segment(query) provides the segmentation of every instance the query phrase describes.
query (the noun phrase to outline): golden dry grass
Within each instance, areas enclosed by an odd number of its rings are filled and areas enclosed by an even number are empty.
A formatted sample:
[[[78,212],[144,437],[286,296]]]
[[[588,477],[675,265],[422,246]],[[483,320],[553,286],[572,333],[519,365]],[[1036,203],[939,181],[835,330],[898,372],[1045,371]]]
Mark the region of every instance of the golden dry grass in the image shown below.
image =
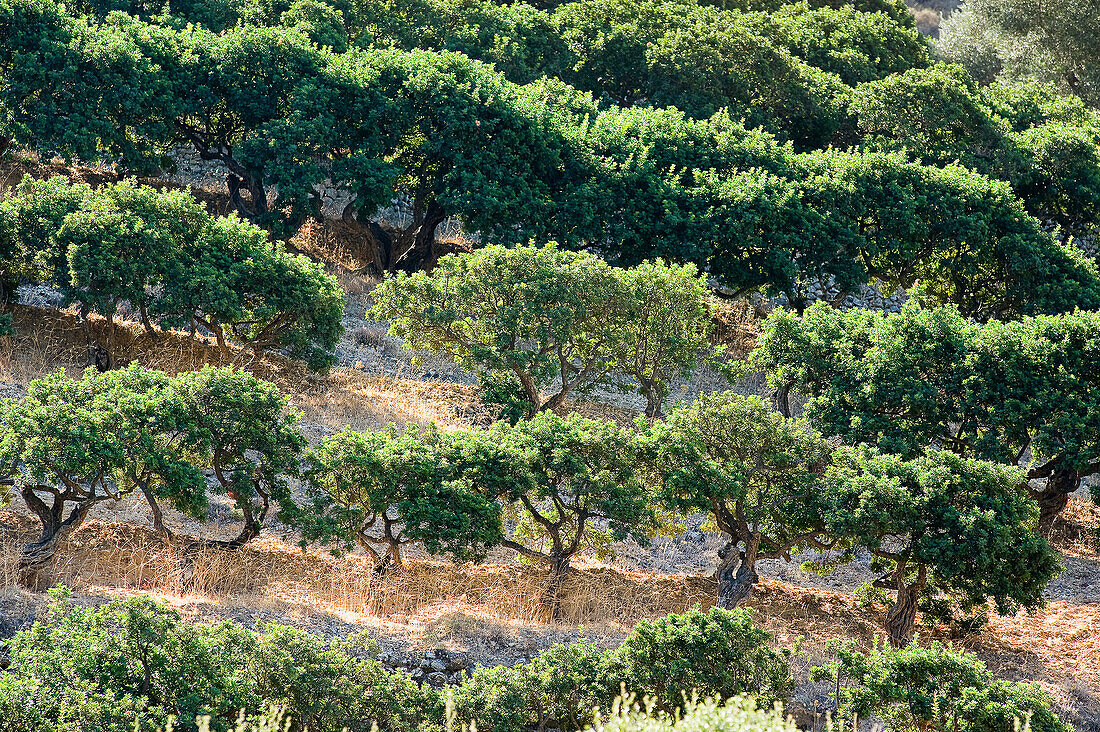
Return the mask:
[[[179,549],[189,538],[180,536],[177,547],[165,545],[155,533],[141,526],[89,521],[61,548],[57,580],[75,590],[90,593],[148,592],[175,604],[288,609],[296,614],[336,616],[360,623],[415,629],[425,643],[502,628],[547,629],[554,627],[539,603],[544,570],[503,561],[472,566],[425,560],[407,561],[379,583],[373,576],[370,560],[360,555],[334,556],[321,550],[304,551],[279,539],[263,538],[234,553],[212,548],[184,558]],[[1077,719],[1100,718],[1100,605],[1059,600],[1035,613],[993,618],[985,631],[952,642],[978,654],[997,675],[1014,680],[1040,681]],[[615,638],[638,621],[713,603],[716,587],[709,577],[629,571],[581,564],[563,585],[561,626],[582,626]],[[828,659],[827,643],[834,639],[853,640],[866,650],[881,633],[881,612],[860,607],[849,593],[801,587],[762,577],[747,604],[757,612],[757,622],[775,635],[777,644],[799,643],[809,664]],[[14,585],[19,543],[34,536],[34,522],[26,516],[0,511],[0,588]],[[949,639],[945,628],[922,628],[921,642]]]
[[[175,374],[207,365],[236,365],[276,384],[294,407],[303,411],[303,421],[335,430],[347,425],[357,429],[376,428],[391,422],[425,424],[433,421],[448,430],[484,421],[487,416],[474,387],[370,375],[353,368],[338,368],[325,375],[311,374],[301,364],[274,354],[254,361],[248,351],[232,348],[224,355],[210,340],[189,337],[186,333],[164,332],[151,335],[134,323],[122,322],[116,326],[116,358],[122,364],[138,359],[144,366]],[[6,344],[0,343],[0,377],[24,383],[64,367],[73,376],[88,365],[88,335],[76,316],[70,312],[19,305],[13,312],[18,337]],[[88,326],[102,337],[106,321],[93,315]]]

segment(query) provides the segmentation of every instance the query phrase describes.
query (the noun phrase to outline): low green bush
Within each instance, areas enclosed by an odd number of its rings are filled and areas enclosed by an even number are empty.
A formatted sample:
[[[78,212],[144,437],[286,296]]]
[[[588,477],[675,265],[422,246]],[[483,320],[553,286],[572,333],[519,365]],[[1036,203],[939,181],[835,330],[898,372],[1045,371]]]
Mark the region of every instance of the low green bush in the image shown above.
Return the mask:
[[[611,664],[619,680],[629,691],[639,695],[652,695],[661,710],[671,712],[680,707],[691,694],[724,699],[743,694],[752,694],[763,707],[788,699],[793,687],[789,663],[790,650],[771,647],[772,634],[753,625],[751,612],[743,609],[725,610],[714,606],[707,613],[695,608],[682,613],[639,623],[620,647],[612,653]]]
[[[572,644],[559,645],[540,653],[531,662],[510,667],[480,668],[454,692],[453,698],[456,720],[466,729],[473,723],[480,732],[521,732],[525,730],[555,728],[567,731],[583,729],[592,723],[597,708],[609,709],[618,689],[612,674],[608,673],[608,654],[601,652],[585,639]]]
[[[1051,709],[1051,698],[1037,684],[1013,683],[994,678],[976,656],[936,642],[926,649],[914,644],[896,650],[884,644],[864,655],[851,643],[837,645],[837,661],[811,670],[811,679],[827,678],[837,685],[839,718],[844,720],[863,719],[873,716],[883,719],[893,732],[1012,732],[1023,728],[1034,732],[1069,732],[1072,728],[1061,721]]]
[[[378,661],[359,659],[342,648],[292,628],[271,624],[254,633],[232,622],[211,626],[185,623],[177,613],[145,597],[114,600],[94,609],[70,605],[64,592],[55,592],[49,615],[6,643],[11,665],[0,677],[0,717],[5,732],[125,732],[162,730],[173,719],[175,730],[196,731],[202,718],[211,732],[231,731],[240,719],[260,725],[273,707],[284,711],[292,732],[368,732],[376,723],[382,732],[430,732],[444,714],[437,692],[419,686],[405,673],[386,671]]]
[[[467,728],[472,721],[481,732],[520,732],[531,729],[582,730],[598,719],[596,708],[608,712],[621,692],[649,698],[655,711],[675,713],[697,694],[722,700],[745,694],[754,695],[764,707],[786,699],[792,688],[788,649],[773,649],[771,634],[754,626],[749,611],[713,608],[706,612],[697,609],[638,624],[619,649],[601,653],[586,641],[553,647],[526,664],[477,670],[454,694],[456,717]]]

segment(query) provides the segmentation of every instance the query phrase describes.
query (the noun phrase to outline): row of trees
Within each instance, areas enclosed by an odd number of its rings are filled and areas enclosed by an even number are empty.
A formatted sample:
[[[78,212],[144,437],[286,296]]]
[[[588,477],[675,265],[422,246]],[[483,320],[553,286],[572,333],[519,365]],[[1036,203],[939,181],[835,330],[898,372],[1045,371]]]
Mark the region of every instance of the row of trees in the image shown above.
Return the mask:
[[[380,574],[401,560],[401,546],[412,541],[461,560],[481,560],[489,549],[500,545],[548,568],[543,602],[556,614],[562,584],[576,555],[629,537],[645,544],[674,513],[706,511],[727,540],[717,572],[720,605],[733,608],[748,596],[762,558],[785,558],[809,547],[827,552],[831,566],[851,561],[860,548],[874,555],[882,586],[897,592],[885,623],[894,644],[909,642],[919,601],[946,595],[970,609],[992,600],[1001,613],[1041,604],[1043,588],[1059,567],[1054,552],[1034,531],[1038,510],[1019,488],[1024,476],[1014,468],[938,452],[906,458],[863,447],[835,447],[802,421],[780,417],[760,400],[722,392],[673,411],[667,421],[641,421],[633,427],[543,411],[530,420],[444,434],[434,429],[365,433],[343,430],[304,453],[305,442],[275,388],[237,371],[209,369],[173,377],[134,366],[102,375],[90,370],[78,381],[59,375],[33,382],[26,397],[5,402],[0,417],[3,484],[16,490],[43,525],[41,539],[26,546],[21,561],[24,583],[41,585],[62,539],[76,529],[96,504],[139,490],[149,502],[159,527],[162,500],[201,519],[209,491],[229,494],[244,514],[246,526],[231,548],[255,537],[273,504],[282,520],[301,529],[305,541],[364,547],[377,561]],[[298,475],[305,481],[304,496],[295,500],[287,480]]]
[[[267,350],[277,350],[304,361],[311,369],[322,370],[334,362],[333,350],[342,332],[343,294],[335,280],[326,275],[322,266],[268,241],[267,232],[234,216],[211,216],[189,193],[168,191],[162,192],[127,181],[94,188],[58,177],[42,181],[26,177],[0,206],[0,302],[10,299],[19,280],[46,282],[59,288],[65,305],[78,305],[82,319],[95,312],[108,320],[107,350],[109,362],[114,340],[114,320],[120,306],[127,302],[150,334],[164,327],[200,328],[213,335],[224,352],[230,343],[242,345],[257,355]]]
[[[920,282],[931,299],[956,304],[978,319],[1100,306],[1096,268],[1044,231],[1045,221],[1075,232],[1091,226],[1097,210],[1096,122],[1091,111],[1035,87],[978,89],[947,67],[930,68],[900,41],[866,43],[898,61],[879,71],[841,71],[866,81],[845,97],[844,111],[860,150],[799,153],[757,125],[764,93],[699,82],[697,68],[713,69],[719,80],[753,79],[763,89],[787,88],[726,64],[737,57],[750,65],[766,57],[757,32],[800,39],[808,57],[848,60],[852,37],[872,39],[897,22],[853,10],[791,9],[773,18],[684,4],[560,6],[554,17],[574,18],[562,37],[592,58],[569,64],[577,76],[530,78],[523,86],[464,54],[485,44],[505,54],[542,58],[520,39],[471,33],[482,16],[498,13],[523,37],[542,11],[482,4],[457,12],[454,37],[407,43],[424,24],[420,6],[372,6],[372,47],[338,52],[319,47],[300,25],[237,25],[218,32],[155,14],[79,17],[52,3],[6,0],[0,8],[0,97],[5,133],[28,146],[89,160],[109,158],[137,171],[162,165],[166,149],[183,143],[229,168],[227,193],[242,216],[282,235],[319,211],[322,187],[332,184],[352,194],[345,217],[360,219],[377,242],[377,268],[415,270],[436,261],[435,229],[448,216],[458,216],[488,244],[556,240],[563,248],[597,248],[605,258],[627,265],[655,257],[695,264],[735,292],[769,288],[801,308],[815,283],[832,283],[847,291],[873,279],[908,288]],[[402,232],[386,231],[365,221],[398,190],[413,197],[413,220]],[[819,48],[812,28],[837,26],[831,46]],[[796,120],[808,107],[785,100],[778,118]],[[676,58],[708,58],[718,59],[669,70]],[[585,91],[580,76],[614,86]],[[645,105],[676,103],[700,116]]]

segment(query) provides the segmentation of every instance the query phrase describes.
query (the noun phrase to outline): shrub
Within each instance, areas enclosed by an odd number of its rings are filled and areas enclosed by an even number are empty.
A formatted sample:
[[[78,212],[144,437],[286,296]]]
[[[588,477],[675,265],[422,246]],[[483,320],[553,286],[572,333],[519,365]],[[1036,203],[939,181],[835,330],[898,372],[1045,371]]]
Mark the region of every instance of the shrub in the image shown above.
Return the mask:
[[[521,732],[532,729],[557,728],[563,730],[581,730],[592,722],[597,708],[609,709],[618,688],[607,671],[607,657],[587,641],[582,640],[573,644],[559,645],[540,653],[531,662],[515,666],[479,669],[455,691],[454,700],[457,719],[466,725],[472,722],[483,732]]]
[[[772,635],[754,626],[749,611],[712,609],[706,613],[697,609],[638,624],[620,648],[602,654],[587,641],[553,647],[526,664],[478,670],[455,692],[456,717],[466,726],[473,721],[482,732],[515,732],[552,727],[575,731],[611,714],[620,693],[652,696],[652,709],[670,713],[676,710],[690,711],[692,699],[701,694],[720,700],[751,693],[763,708],[788,697],[792,683],[788,661],[789,650],[769,648]]]
[[[1033,732],[1069,732],[1071,728],[1060,720],[1050,708],[1051,699],[1037,684],[1011,683],[993,677],[974,654],[958,651],[937,642],[927,649],[914,644],[902,649],[876,646],[869,654],[862,654],[851,644],[837,646],[838,661],[811,670],[812,679],[830,678],[835,682],[840,674],[838,706],[841,717],[846,720],[865,719],[872,715],[884,718],[894,732],[1011,732],[1027,722]]]
[[[706,612],[695,608],[681,614],[638,623],[620,648],[612,653],[611,663],[617,678],[629,692],[654,696],[659,709],[670,712],[683,706],[693,694],[724,699],[743,694],[752,694],[761,706],[769,706],[788,697],[793,685],[788,659],[791,651],[771,648],[772,634],[754,626],[750,612],[742,609],[726,610],[715,607]]]
[[[49,616],[8,641],[11,665],[0,677],[0,715],[6,732],[126,732],[163,729],[171,716],[177,729],[196,730],[204,716],[210,731],[231,730],[238,717],[261,724],[271,708],[283,709],[293,730],[367,732],[375,725],[387,732],[409,732],[428,729],[443,716],[437,693],[419,686],[403,673],[388,673],[377,661],[357,659],[344,648],[291,628],[271,624],[254,633],[232,622],[213,626],[184,623],[178,614],[144,596],[114,600],[98,608],[79,608],[68,603],[65,592],[55,592]]]

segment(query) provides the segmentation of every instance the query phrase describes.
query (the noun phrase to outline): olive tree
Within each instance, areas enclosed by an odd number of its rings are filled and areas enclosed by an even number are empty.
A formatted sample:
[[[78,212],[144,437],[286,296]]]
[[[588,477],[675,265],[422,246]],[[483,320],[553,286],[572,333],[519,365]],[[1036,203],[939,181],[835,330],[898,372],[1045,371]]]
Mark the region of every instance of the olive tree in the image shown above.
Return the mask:
[[[801,317],[777,311],[765,322],[763,334],[752,359],[765,370],[784,403],[791,389],[806,396],[805,414],[816,427],[851,444],[868,443],[907,457],[938,449],[1026,469],[1021,481],[1039,505],[1041,528],[1048,529],[1084,478],[1100,471],[1100,435],[1097,431],[1100,333],[1100,320],[1091,312],[1029,318],[1014,322],[974,323],[950,307],[923,309],[912,307],[890,316],[863,311],[839,312],[815,305]]]
[[[946,19],[941,27],[941,46],[948,58],[971,68],[981,79],[997,75],[1010,79],[1030,78],[1056,83],[1063,91],[1079,96],[1092,107],[1100,105],[1100,45],[1088,29],[1100,10],[1096,0],[1064,0],[1039,6],[1024,0],[974,0]]]
[[[874,585],[895,594],[884,621],[889,640],[896,648],[910,643],[919,602],[933,592],[948,594],[968,609],[991,602],[999,613],[1006,614],[1043,605],[1043,590],[1060,569],[1057,553],[1034,531],[1039,511],[1020,487],[1023,475],[1017,468],[936,451],[907,460],[862,446],[836,448],[825,475],[830,497],[825,524],[831,533],[845,537],[852,548],[866,549],[872,556],[872,567],[879,575]]]
[[[829,549],[837,543],[830,535],[824,522],[829,499],[822,479],[831,452],[829,443],[803,421],[783,418],[757,397],[742,397],[731,391],[703,396],[689,406],[675,409],[664,424],[655,425],[651,433],[653,470],[660,478],[659,501],[675,512],[704,511],[727,543],[719,553],[717,605],[726,608],[736,607],[748,597],[757,578],[755,566],[760,559],[787,559],[805,549]]]

